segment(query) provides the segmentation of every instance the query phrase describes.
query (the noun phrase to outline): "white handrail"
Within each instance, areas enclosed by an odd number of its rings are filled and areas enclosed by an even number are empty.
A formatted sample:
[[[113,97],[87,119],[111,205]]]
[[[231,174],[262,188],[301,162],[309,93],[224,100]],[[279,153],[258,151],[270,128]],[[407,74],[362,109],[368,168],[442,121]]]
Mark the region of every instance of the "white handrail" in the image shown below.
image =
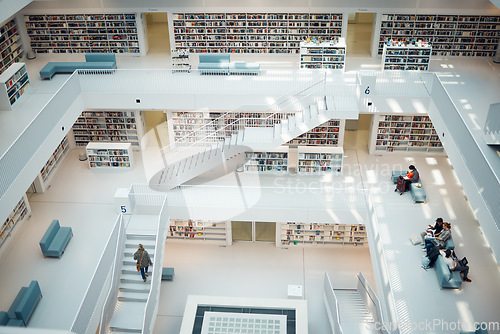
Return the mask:
[[[374,311],[371,306],[369,309],[375,317],[374,322],[380,325],[384,323],[383,318],[382,310],[379,299],[369,283],[361,272],[357,275],[358,279],[358,293],[364,292],[374,306]],[[384,326],[376,326],[376,328],[384,334],[389,334],[389,333]],[[363,291],[359,291],[360,289],[360,285],[363,289]],[[368,301],[366,299],[365,303]]]
[[[333,289],[331,281],[327,272],[325,272],[324,279],[324,296],[325,306],[327,309],[328,316],[333,333],[337,334],[341,334],[343,333],[341,325],[339,309],[338,302]]]
[[[122,214],[120,214],[120,220],[118,236],[115,251],[114,261],[113,266],[111,280],[111,284],[110,289],[103,307],[101,319],[100,330],[100,334],[107,334],[109,325],[114,312],[115,307],[118,297],[118,293],[119,285],[121,274],[121,264],[123,253],[125,246],[125,226]]]
[[[86,291],[85,296],[80,305],[79,309],[71,327],[71,331],[78,334],[94,333],[97,328],[97,324],[94,328],[89,328],[96,314],[101,314],[98,307],[99,301],[103,295],[104,290],[110,274],[114,257],[114,253],[113,251],[116,247],[120,226],[122,219],[121,213],[117,218],[116,222],[106,244],[106,246],[100,258],[98,266],[97,266],[92,279]]]
[[[152,270],[151,287],[145,309],[143,321],[142,333],[147,334],[152,333],[158,307],[161,283],[161,279],[165,246],[165,242],[168,228],[170,223],[170,218],[168,209],[167,198],[165,198],[158,220],[158,224],[156,233],[155,256],[153,262]]]

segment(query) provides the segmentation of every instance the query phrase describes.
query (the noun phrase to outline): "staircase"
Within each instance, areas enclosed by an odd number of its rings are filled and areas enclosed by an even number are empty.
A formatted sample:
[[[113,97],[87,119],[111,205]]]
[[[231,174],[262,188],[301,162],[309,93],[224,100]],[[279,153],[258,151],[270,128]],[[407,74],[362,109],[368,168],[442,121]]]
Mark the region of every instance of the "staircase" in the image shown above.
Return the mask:
[[[338,112],[334,114],[335,102],[332,97],[306,95],[299,101],[293,100],[288,107],[302,110],[285,119],[274,119],[278,113],[272,114],[266,126],[255,126],[255,119],[247,118],[241,118],[213,132],[202,140],[184,148],[184,149],[164,157],[164,168],[160,170],[151,178],[150,183],[151,188],[164,191],[171,189],[221,164],[230,158],[248,151],[273,149],[337,116]],[[350,112],[357,117],[358,109]],[[216,124],[225,124],[217,120]],[[183,158],[179,158],[182,153]]]
[[[375,321],[371,313],[368,309],[359,292],[355,289],[333,289],[337,300],[339,313],[339,317],[341,321],[341,326],[343,334],[358,334],[379,333],[375,329]]]
[[[151,277],[148,277],[145,283],[136,268],[136,262],[133,258],[133,255],[137,249],[139,243],[143,244],[150,256],[152,261],[154,261],[156,235],[150,235],[127,234],[125,244],[122,261],[121,275],[120,279],[118,297],[110,323],[108,333],[141,333],[143,326],[143,319],[146,305],[151,287]]]

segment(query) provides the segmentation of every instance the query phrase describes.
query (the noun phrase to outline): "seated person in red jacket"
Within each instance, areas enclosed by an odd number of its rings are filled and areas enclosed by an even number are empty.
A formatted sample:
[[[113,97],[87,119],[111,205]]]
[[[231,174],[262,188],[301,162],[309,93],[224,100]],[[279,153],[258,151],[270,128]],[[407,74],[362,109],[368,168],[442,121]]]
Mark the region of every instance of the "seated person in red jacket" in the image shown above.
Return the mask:
[[[414,165],[411,165],[407,168],[409,168],[409,172],[404,176],[403,176],[405,187],[404,191],[405,191],[409,190],[410,186],[410,183],[414,183],[418,181],[419,179],[419,174],[417,170]],[[396,187],[395,191],[399,190]],[[401,194],[403,193],[402,191]]]

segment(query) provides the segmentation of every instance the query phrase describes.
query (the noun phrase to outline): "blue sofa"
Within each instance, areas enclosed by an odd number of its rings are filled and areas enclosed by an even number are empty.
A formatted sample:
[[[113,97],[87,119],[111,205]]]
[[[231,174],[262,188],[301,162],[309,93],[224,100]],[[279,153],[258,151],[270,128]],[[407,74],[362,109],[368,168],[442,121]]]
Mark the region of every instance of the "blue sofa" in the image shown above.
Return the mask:
[[[115,54],[111,53],[90,53],[85,55],[85,62],[49,62],[44,66],[40,72],[41,79],[50,79],[57,73],[72,73],[78,69],[116,69],[116,59]]]
[[[232,74],[244,75],[253,74],[258,74],[260,67],[259,63],[236,62],[230,62],[230,54],[199,54],[199,62],[198,69],[200,70],[200,74],[225,74],[223,75]]]
[[[59,220],[53,220],[39,243],[44,257],[61,257],[69,241],[73,235],[71,227],[60,227]]]
[[[415,203],[422,203],[426,201],[426,194],[423,186],[421,182],[421,178],[419,178],[419,182],[417,183],[411,183],[410,186],[410,191],[413,199]],[[392,177],[393,183],[397,183],[397,179],[401,176],[402,176],[406,175],[406,171],[393,171],[392,173]]]
[[[37,281],[32,281],[28,287],[22,287],[7,312],[0,312],[0,325],[2,326],[25,327],[28,323],[42,295],[39,285]]]
[[[459,271],[451,271],[448,266],[445,262],[443,256],[439,255],[436,260],[434,266],[439,282],[442,288],[460,289],[462,282],[462,278]]]

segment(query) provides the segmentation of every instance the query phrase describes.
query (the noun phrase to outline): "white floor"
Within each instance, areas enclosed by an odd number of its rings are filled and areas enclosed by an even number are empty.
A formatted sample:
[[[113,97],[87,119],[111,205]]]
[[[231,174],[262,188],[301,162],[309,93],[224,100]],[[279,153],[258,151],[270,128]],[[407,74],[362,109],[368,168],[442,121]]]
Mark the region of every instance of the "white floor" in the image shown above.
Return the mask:
[[[346,136],[346,160],[343,177],[336,179],[295,178],[293,183],[366,187],[372,190],[381,225],[390,233],[386,249],[393,257],[386,260],[400,280],[395,287],[395,295],[401,314],[406,314],[406,321],[419,321],[439,317],[464,321],[499,321],[500,297],[500,272],[446,157],[433,157],[405,155],[371,156],[361,147],[366,134],[358,130],[355,144]],[[15,241],[0,260],[0,310],[7,310],[20,287],[35,279],[39,280],[44,295],[30,322],[29,327],[69,329],[116,218],[113,197],[116,188],[146,182],[141,153],[135,155],[136,164],[133,171],[118,174],[90,172],[85,162],[78,161],[77,152],[72,150],[56,175],[51,188],[45,193],[31,196],[32,217],[22,226]],[[320,294],[323,271],[329,271],[338,286],[347,287],[356,273],[361,271],[373,282],[369,253],[367,248],[301,248],[279,249],[270,244],[252,243],[237,243],[229,247],[173,243],[167,242],[164,266],[174,266],[176,274],[173,282],[162,282],[161,298],[154,333],[176,333],[180,327],[186,296],[192,294],[285,298],[287,283],[304,284],[310,320],[309,333],[327,333],[325,315]],[[436,59],[431,62],[431,70],[439,73],[451,96],[469,126],[475,128],[484,124],[488,105],[499,98],[500,84],[500,65],[484,60],[456,59]],[[409,243],[408,236],[417,233],[439,216],[452,223],[457,252],[470,260],[472,283],[464,283],[463,290],[439,290],[435,272],[420,269],[421,250]],[[393,185],[389,180],[390,170],[404,167],[413,162],[421,171],[428,197],[427,204],[413,204],[409,195],[399,196],[393,192]],[[72,226],[74,235],[62,259],[43,259],[37,243],[53,218],[58,218],[63,226]],[[33,98],[48,98],[68,77],[58,74],[52,81],[42,82],[37,79],[40,68],[52,58],[81,60],[83,55],[49,56],[43,55],[27,63],[34,91]],[[170,61],[167,53],[152,53],[144,57],[117,56],[120,68],[169,68]],[[297,56],[234,55],[246,60],[256,60],[268,68],[275,66],[297,68]],[[380,59],[347,57],[347,71],[380,67]],[[213,174],[208,173],[190,183],[228,184],[234,177],[215,179]],[[7,122],[0,122],[0,129],[6,131],[2,136],[2,153],[10,140]],[[259,177],[257,185],[276,185],[277,178]],[[457,333],[438,329],[431,333]]]

